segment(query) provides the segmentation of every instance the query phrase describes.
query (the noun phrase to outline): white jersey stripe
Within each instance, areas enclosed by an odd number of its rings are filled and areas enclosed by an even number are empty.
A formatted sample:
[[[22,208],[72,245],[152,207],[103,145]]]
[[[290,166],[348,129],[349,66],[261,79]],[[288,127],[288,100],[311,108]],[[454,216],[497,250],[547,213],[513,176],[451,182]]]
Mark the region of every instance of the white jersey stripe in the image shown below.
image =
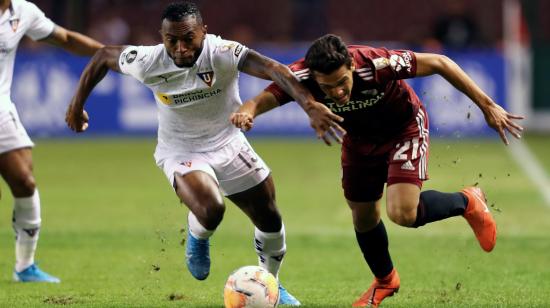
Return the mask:
[[[426,179],[427,169],[427,155],[426,157],[428,147],[427,143],[429,136],[429,131],[426,127],[425,115],[420,108],[416,117],[419,133],[420,138],[422,139],[422,143],[420,147],[419,175],[419,179],[424,180]]]

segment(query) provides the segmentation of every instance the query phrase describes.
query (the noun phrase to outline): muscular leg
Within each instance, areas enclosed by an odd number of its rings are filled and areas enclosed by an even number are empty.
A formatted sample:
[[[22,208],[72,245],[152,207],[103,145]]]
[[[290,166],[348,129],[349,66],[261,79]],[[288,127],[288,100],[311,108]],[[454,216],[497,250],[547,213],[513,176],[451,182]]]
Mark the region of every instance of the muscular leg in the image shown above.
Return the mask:
[[[380,200],[369,202],[355,202],[347,200],[348,205],[352,211],[353,222],[357,241],[365,259],[371,270],[376,277],[381,279],[389,275],[393,269],[393,265],[388,248],[388,237],[383,223],[380,219]]]
[[[408,183],[397,183],[387,187],[387,212],[390,219],[401,226],[412,227],[418,227],[428,223],[463,214],[468,202],[463,193],[444,193],[432,190],[428,191],[420,192],[420,188],[416,185]]]
[[[210,270],[209,238],[222,220],[225,209],[224,203],[216,182],[210,175],[202,171],[194,171],[181,176],[175,175],[174,185],[179,199],[190,209],[188,220],[189,230],[188,230],[186,246],[186,264],[191,274],[198,280],[203,280],[208,277]]]
[[[31,197],[34,193],[36,188],[35,181],[33,176],[32,153],[30,148],[23,148],[14,150],[1,154],[0,155],[0,173],[8,185],[14,198],[22,198]]]
[[[201,226],[207,230],[215,230],[222,220],[225,210],[225,206],[217,184],[213,178],[207,173],[200,171],[194,171],[181,176],[175,175],[175,186],[176,192],[181,202],[185,204]],[[200,233],[195,235],[201,237]]]
[[[228,198],[238,206],[251,220],[258,229],[264,232],[277,232],[281,230],[282,224],[281,216],[276,206],[275,197],[275,189],[272,177],[269,175],[264,181],[254,187],[242,192],[228,196]]]
[[[260,265],[277,277],[286,250],[285,233],[280,214],[276,206],[275,197],[275,190],[271,174],[261,183],[245,191],[227,197],[238,206],[251,220],[255,226],[255,248],[259,258]]]
[[[38,239],[41,224],[39,195],[36,190],[35,181],[32,172],[32,153],[30,148],[24,148],[7,152],[0,155],[0,172],[2,176],[7,183],[14,197],[13,226],[16,236],[16,243],[15,247],[16,251],[16,272],[20,272],[34,264],[34,257]]]

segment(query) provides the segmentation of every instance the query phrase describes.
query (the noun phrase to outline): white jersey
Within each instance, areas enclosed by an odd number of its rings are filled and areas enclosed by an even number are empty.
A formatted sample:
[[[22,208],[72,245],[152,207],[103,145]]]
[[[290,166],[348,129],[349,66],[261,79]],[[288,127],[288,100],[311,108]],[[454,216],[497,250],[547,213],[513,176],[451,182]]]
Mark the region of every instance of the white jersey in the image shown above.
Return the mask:
[[[229,117],[242,103],[239,95],[238,82],[238,67],[248,52],[248,48],[236,42],[224,40],[218,36],[207,34],[203,44],[203,49],[195,64],[191,67],[180,68],[175,65],[162,44],[154,46],[129,46],[120,54],[119,65],[122,72],[134,77],[153,91],[157,106],[159,123],[158,130],[158,142],[155,155],[157,159],[170,153],[179,152],[204,152],[217,149],[229,143],[240,131],[230,123]]]
[[[34,40],[39,40],[45,38],[53,32],[55,25],[35,4],[22,0],[12,0],[9,9],[5,10],[0,17],[0,116],[5,114],[8,110],[12,110],[13,106],[10,97],[10,90],[12,81],[16,50],[19,43],[25,34]]]

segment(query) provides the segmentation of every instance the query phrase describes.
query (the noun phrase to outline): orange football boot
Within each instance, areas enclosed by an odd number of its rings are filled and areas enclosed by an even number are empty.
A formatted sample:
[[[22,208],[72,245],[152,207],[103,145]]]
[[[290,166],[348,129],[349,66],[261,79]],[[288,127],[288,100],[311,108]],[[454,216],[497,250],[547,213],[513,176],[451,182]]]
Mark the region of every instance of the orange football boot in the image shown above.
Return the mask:
[[[460,191],[468,198],[468,203],[465,211],[463,215],[471,227],[480,245],[485,252],[491,252],[496,244],[496,236],[497,230],[495,221],[487,206],[485,195],[481,189],[477,187],[468,187]]]
[[[352,307],[378,307],[381,302],[387,297],[393,296],[393,294],[398,292],[400,285],[400,280],[399,276],[397,272],[394,267],[391,273],[382,279],[375,278],[373,282],[367,291],[357,300],[352,304]]]

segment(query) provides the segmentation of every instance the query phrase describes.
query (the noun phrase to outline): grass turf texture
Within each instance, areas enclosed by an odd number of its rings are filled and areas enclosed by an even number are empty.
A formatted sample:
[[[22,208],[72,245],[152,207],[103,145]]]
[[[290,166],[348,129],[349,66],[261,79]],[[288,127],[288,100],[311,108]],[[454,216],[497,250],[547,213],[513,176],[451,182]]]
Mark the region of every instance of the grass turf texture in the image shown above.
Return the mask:
[[[253,227],[236,207],[228,201],[224,220],[211,240],[212,268],[210,277],[204,282],[195,281],[185,268],[183,240],[187,210],[178,201],[161,171],[155,166],[152,156],[154,142],[150,140],[89,139],[65,141],[39,140],[34,152],[35,172],[42,200],[43,224],[37,259],[42,269],[61,278],[61,285],[11,283],[13,260],[13,237],[10,220],[12,203],[6,185],[2,182],[3,198],[0,202],[0,307],[27,307],[69,305],[78,307],[223,307],[222,288],[229,273],[240,266],[257,263],[252,241]],[[482,251],[465,221],[460,217],[414,229],[399,227],[384,217],[390,240],[391,253],[402,280],[401,290],[397,295],[384,301],[383,307],[547,307],[550,303],[550,243],[547,233],[550,211],[526,176],[513,161],[503,145],[495,140],[461,141],[433,140],[429,171],[431,179],[424,188],[454,192],[466,185],[478,183],[485,189],[499,228],[496,250],[489,254]],[[252,140],[252,144],[272,169],[277,189],[277,199],[286,225],[288,251],[280,276],[284,286],[302,302],[304,307],[348,307],[370,284],[372,277],[355,242],[350,213],[344,201],[340,186],[339,147],[328,148],[313,140],[274,140]],[[526,141],[547,169],[550,165],[550,142],[547,137],[526,136]]]

